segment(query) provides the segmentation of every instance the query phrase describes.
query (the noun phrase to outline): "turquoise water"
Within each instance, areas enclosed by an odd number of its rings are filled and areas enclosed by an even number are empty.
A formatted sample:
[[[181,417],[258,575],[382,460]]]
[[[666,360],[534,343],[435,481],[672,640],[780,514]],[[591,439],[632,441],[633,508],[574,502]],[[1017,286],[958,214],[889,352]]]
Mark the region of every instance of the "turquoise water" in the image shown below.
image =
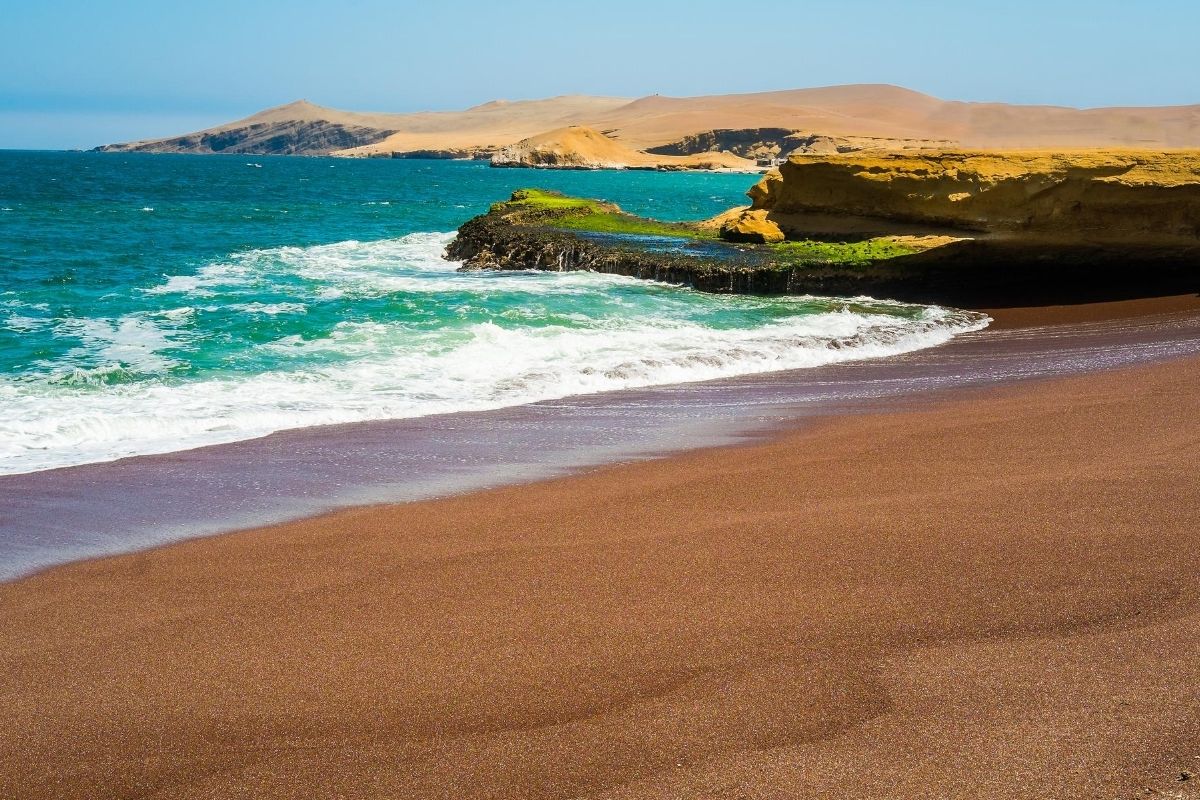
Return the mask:
[[[979,315],[858,299],[722,297],[634,279],[578,273],[458,273],[441,255],[456,226],[520,186],[535,185],[609,199],[634,212],[664,219],[702,218],[739,203],[755,176],[725,174],[496,170],[475,162],[0,152],[0,473],[27,471],[254,437],[285,428],[489,408],[581,393],[816,365],[850,358],[873,357],[928,346],[982,325]]]

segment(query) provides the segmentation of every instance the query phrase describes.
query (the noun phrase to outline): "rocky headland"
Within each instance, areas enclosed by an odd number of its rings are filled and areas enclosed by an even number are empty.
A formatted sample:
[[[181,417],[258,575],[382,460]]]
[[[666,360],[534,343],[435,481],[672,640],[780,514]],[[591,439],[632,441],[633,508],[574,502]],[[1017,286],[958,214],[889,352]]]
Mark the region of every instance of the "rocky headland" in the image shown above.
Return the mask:
[[[748,191],[752,205],[695,223],[664,223],[629,215],[609,204],[533,190],[519,192],[463,226],[447,254],[470,269],[594,270],[674,282],[713,292],[867,295],[971,307],[1129,298],[1200,291],[1200,152],[1098,151],[923,151],[794,156]]]
[[[806,235],[820,228],[822,218],[873,220],[959,229],[1003,241],[1032,240],[1082,244],[1107,242],[1115,246],[1152,244],[1191,251],[1200,235],[1200,151],[975,151],[869,152],[840,155],[793,157],[749,191],[753,210],[762,210],[787,233]]]

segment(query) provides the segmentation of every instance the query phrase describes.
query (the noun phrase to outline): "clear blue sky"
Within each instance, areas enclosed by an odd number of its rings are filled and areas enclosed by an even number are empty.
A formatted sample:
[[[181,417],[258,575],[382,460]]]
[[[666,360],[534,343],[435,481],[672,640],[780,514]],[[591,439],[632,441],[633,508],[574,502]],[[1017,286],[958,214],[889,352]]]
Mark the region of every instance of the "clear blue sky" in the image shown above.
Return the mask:
[[[944,98],[1084,106],[1200,103],[1200,3],[1195,0],[1095,0],[979,3],[963,0],[774,2],[611,0],[588,2],[425,0],[345,0],[337,1],[219,0],[191,3],[97,0],[6,0],[0,8],[0,147],[83,148],[110,141],[186,132],[301,98],[341,109],[394,111],[461,108],[495,98],[521,99],[567,93],[695,95],[864,82],[892,82]]]

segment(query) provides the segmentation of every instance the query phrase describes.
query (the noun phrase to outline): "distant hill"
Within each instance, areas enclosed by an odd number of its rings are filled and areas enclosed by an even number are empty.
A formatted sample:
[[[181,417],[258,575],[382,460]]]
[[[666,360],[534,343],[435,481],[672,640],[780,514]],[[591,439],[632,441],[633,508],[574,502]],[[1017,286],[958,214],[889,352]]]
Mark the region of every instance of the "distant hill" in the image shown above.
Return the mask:
[[[655,95],[638,99],[574,96],[515,102],[495,101],[462,111],[397,114],[344,112],[301,101],[273,108],[239,121],[182,136],[105,146],[97,149],[116,151],[283,154],[334,154],[352,156],[489,157],[501,149],[546,132],[577,126],[592,128],[629,150],[674,155],[730,150],[744,157],[777,157],[795,149],[846,151],[867,148],[905,149],[953,145],[982,148],[1121,147],[1152,148],[1200,147],[1200,105],[1087,109],[948,101],[891,85],[849,85],[758,93],[676,98]]]
[[[458,156],[476,151],[489,151],[551,129],[567,126],[628,103],[628,99],[581,96],[567,96],[538,100],[510,102],[494,101],[459,112],[422,112],[401,114],[348,112],[323,107],[303,100],[272,108],[246,118],[198,132],[172,137],[101,146],[98,150],[124,152],[296,154],[317,155],[368,147],[375,149],[349,154],[372,155],[400,150],[409,153],[426,150],[432,155]]]

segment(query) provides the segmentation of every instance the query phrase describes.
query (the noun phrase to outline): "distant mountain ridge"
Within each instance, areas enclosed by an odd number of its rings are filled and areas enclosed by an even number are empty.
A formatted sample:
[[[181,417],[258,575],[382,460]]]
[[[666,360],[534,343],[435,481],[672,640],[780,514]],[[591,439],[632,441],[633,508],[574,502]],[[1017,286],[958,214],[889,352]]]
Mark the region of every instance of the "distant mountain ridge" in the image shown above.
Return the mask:
[[[576,126],[590,127],[630,150],[682,156],[731,148],[745,154],[775,157],[805,141],[808,147],[842,151],[867,148],[905,149],[953,145],[980,148],[1046,148],[1125,147],[1154,149],[1200,147],[1200,105],[1080,109],[1065,107],[947,101],[889,84],[862,84],[769,92],[677,98],[655,95],[636,99],[574,95],[527,101],[494,101],[456,112],[365,113],[341,111],[298,100],[234,122],[186,135],[102,146],[98,151],[334,155],[380,157],[488,157],[507,147],[548,132]]]

